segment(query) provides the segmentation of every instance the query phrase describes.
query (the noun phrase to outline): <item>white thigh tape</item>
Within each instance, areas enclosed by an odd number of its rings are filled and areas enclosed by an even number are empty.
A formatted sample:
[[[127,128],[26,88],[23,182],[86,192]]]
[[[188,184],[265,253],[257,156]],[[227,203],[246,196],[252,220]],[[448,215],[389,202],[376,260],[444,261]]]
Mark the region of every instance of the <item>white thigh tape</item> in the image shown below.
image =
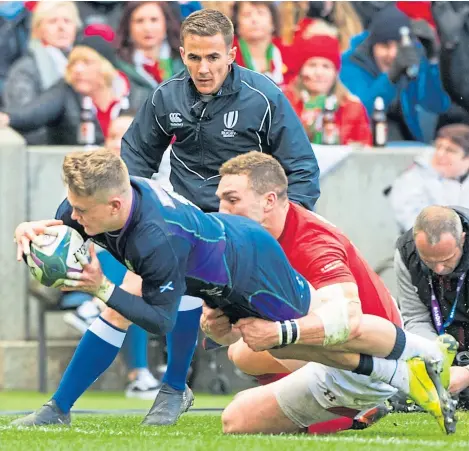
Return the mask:
[[[350,300],[342,296],[341,296],[324,303],[313,311],[318,315],[322,321],[324,328],[325,336],[323,346],[330,346],[344,343],[348,340],[350,332],[349,323],[349,315],[348,308]]]

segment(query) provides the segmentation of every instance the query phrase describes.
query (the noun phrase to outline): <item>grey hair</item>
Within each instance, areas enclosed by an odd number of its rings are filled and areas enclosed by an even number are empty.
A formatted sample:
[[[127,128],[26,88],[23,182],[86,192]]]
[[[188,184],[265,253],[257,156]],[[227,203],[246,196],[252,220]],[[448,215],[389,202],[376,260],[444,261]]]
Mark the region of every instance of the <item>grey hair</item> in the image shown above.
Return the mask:
[[[458,247],[461,247],[462,243],[463,226],[461,219],[456,211],[452,208],[440,206],[430,206],[423,209],[416,218],[413,229],[413,234],[414,240],[418,233],[423,232],[425,234],[429,244],[433,246],[439,243],[442,234],[449,233],[455,238]]]

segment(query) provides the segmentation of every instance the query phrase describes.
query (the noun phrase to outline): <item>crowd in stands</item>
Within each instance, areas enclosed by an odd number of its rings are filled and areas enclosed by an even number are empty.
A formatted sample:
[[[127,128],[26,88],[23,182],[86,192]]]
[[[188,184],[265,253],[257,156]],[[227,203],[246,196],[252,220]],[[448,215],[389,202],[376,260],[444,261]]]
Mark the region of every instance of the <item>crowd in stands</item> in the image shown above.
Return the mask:
[[[0,5],[0,127],[10,126],[23,135],[30,145],[70,145],[83,144],[104,145],[120,152],[120,139],[136,111],[159,85],[185,68],[180,55],[180,24],[190,13],[201,8],[219,9],[232,19],[235,31],[236,63],[270,78],[285,94],[301,121],[312,144],[359,144],[366,147],[376,144],[374,114],[379,105],[385,115],[388,142],[436,143],[434,151],[418,157],[415,162],[391,187],[390,198],[401,231],[410,228],[422,207],[433,204],[469,206],[469,86],[465,75],[469,73],[469,33],[464,25],[468,22],[469,2],[277,1],[235,2],[189,1],[155,2],[71,1],[41,2],[2,1]],[[135,363],[128,359],[129,381],[141,378],[143,388],[130,384],[129,392],[142,391],[151,397],[158,384],[148,372],[146,354]],[[94,125],[91,141],[84,141],[81,125],[86,112]],[[135,329],[135,349],[146,349],[147,337]],[[99,313],[94,306],[89,314],[82,313],[84,324]],[[326,129],[326,122],[335,126],[334,139]]]
[[[432,143],[441,126],[453,123],[469,123],[463,70],[457,69],[468,63],[465,53],[464,6],[452,6],[452,2],[349,2],[105,2],[1,2],[0,8],[0,126],[9,125],[24,135],[29,144],[76,144],[83,96],[91,97],[96,125],[96,145],[104,143],[109,123],[124,108],[136,110],[159,84],[184,69],[179,52],[179,32],[181,21],[194,10],[205,7],[222,9],[232,18],[235,29],[236,62],[240,65],[265,74],[284,91],[301,120],[313,144],[326,143],[322,132],[326,101],[329,103],[338,132],[335,144],[357,143],[368,146],[373,144],[373,114],[376,98],[382,98],[386,112],[388,141],[413,141]]]

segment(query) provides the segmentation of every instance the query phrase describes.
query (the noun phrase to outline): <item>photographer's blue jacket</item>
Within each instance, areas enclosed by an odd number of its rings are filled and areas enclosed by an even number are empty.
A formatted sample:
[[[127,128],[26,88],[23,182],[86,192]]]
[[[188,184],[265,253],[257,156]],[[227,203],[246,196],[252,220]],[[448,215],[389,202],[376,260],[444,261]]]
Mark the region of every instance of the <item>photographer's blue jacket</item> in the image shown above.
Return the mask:
[[[219,181],[219,167],[231,158],[254,149],[270,154],[278,160],[287,174],[289,199],[312,210],[319,195],[319,168],[310,143],[299,119],[282,91],[266,76],[241,67],[234,63],[218,94],[208,102],[202,101],[187,71],[183,71],[160,85],[142,106],[122,141],[121,153],[131,175],[149,178],[158,171],[163,154],[174,136],[175,140],[172,146],[170,180],[174,190],[207,212],[218,211],[219,201],[215,194]]]
[[[352,38],[350,49],[343,54],[340,78],[343,84],[355,95],[359,98],[365,106],[370,117],[373,111],[374,101],[378,96],[382,97],[386,109],[399,94],[404,119],[408,128],[416,140],[424,142],[424,137],[418,120],[417,105],[430,112],[440,114],[446,111],[450,105],[450,99],[442,87],[439,64],[430,64],[426,57],[421,57],[418,76],[415,80],[409,81],[403,77],[395,84],[390,81],[386,73],[382,73],[377,66],[372,56],[371,46],[366,42],[369,32],[365,32]]]

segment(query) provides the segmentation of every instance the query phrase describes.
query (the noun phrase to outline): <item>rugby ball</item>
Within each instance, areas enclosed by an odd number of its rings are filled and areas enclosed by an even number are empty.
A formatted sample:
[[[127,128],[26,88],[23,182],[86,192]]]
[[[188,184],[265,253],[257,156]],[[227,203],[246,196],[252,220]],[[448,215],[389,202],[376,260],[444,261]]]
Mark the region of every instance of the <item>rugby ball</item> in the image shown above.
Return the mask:
[[[74,229],[65,225],[49,226],[49,229],[57,231],[57,236],[51,235],[40,235],[35,243],[30,242],[30,254],[27,258],[27,263],[34,278],[43,285],[50,287],[57,287],[63,284],[63,280],[67,278],[66,276],[67,272],[82,272],[82,267],[75,256],[77,252],[89,257],[87,248],[81,235]]]

